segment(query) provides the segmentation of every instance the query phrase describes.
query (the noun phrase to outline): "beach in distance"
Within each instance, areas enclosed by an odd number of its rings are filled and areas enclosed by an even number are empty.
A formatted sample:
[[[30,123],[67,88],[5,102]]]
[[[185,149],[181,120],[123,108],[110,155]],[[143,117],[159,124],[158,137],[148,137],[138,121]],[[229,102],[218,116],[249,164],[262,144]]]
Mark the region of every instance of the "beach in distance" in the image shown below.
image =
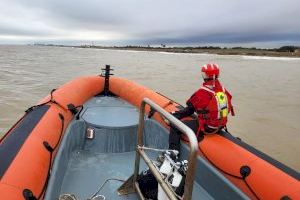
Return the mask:
[[[202,82],[200,71],[202,65],[213,62],[219,64],[221,71],[220,80],[228,90],[232,93],[236,116],[229,118],[228,128],[230,133],[294,169],[300,172],[300,162],[299,158],[300,152],[300,78],[300,60],[299,55],[290,57],[286,56],[273,57],[268,54],[261,56],[240,53],[240,55],[219,55],[215,52],[204,50],[198,53],[194,52],[174,53],[165,49],[163,51],[134,48],[125,49],[121,48],[106,49],[100,48],[80,47],[82,48],[33,45],[0,45],[0,135],[4,134],[24,113],[27,108],[35,104],[52,90],[73,79],[80,76],[100,74],[104,65],[109,64],[113,67],[115,76],[126,78],[136,82],[162,94],[184,105],[186,101],[200,86]]]
[[[144,51],[162,52],[177,53],[199,53],[203,54],[208,53],[206,54],[229,55],[240,55],[259,56],[282,57],[300,57],[300,47],[296,46],[284,46],[277,48],[271,48],[265,49],[253,47],[252,48],[240,47],[223,47],[213,46],[179,47],[169,47],[163,44],[159,46],[131,46],[133,45],[125,46],[108,46],[86,45],[80,45],[70,46],[64,45],[42,44],[34,44],[40,46],[51,46],[64,47],[85,48],[100,49],[121,50]]]

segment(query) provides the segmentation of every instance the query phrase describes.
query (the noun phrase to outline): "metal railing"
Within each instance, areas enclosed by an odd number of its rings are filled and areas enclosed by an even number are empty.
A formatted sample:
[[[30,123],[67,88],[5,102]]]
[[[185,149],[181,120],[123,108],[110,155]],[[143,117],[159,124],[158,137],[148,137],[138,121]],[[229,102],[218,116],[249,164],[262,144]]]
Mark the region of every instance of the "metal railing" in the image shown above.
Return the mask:
[[[190,200],[192,196],[194,178],[196,167],[196,163],[198,148],[198,143],[194,132],[188,127],[169,113],[149,99],[148,98],[144,98],[141,104],[139,116],[138,137],[138,143],[136,151],[135,167],[134,171],[133,182],[136,190],[142,199],[143,199],[142,195],[141,195],[139,187],[136,181],[138,176],[139,171],[140,159],[141,155],[145,162],[149,167],[149,168],[164,191],[170,200],[178,200],[174,192],[170,186],[165,182],[160,174],[157,169],[146,154],[142,148],[143,146],[143,135],[144,125],[145,109],[146,103],[153,109],[160,113],[164,117],[173,125],[183,133],[186,134],[189,140],[190,153],[188,159],[188,169],[186,175],[184,190],[184,195],[183,200]]]

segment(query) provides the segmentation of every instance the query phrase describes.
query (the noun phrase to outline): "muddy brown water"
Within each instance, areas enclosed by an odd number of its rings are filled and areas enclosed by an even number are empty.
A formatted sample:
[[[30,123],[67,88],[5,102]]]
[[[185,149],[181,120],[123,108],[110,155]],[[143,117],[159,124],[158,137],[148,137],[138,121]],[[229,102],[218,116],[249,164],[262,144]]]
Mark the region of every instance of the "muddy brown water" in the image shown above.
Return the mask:
[[[4,134],[24,112],[28,107],[35,104],[51,90],[78,76],[100,74],[100,68],[106,64],[111,64],[115,69],[114,74],[132,80],[161,93],[183,104],[186,100],[201,84],[200,66],[209,62],[218,63],[221,67],[221,81],[233,95],[233,102],[235,106],[236,116],[229,119],[228,127],[231,133],[283,163],[295,169],[300,171],[300,83],[300,58],[282,58],[235,56],[226,56],[207,54],[180,54],[157,52],[142,52],[115,50],[106,50],[52,47],[28,46],[0,46],[0,135]]]

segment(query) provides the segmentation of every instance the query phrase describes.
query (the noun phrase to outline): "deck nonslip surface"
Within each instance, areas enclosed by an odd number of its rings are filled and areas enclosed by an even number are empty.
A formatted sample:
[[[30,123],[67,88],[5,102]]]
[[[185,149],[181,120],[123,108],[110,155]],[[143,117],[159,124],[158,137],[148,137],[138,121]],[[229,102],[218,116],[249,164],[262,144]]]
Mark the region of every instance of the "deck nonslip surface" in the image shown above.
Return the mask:
[[[73,153],[68,165],[67,171],[64,178],[60,194],[67,193],[75,194],[76,197],[81,200],[86,199],[96,192],[105,181],[110,178],[114,178],[126,180],[130,176],[133,174],[135,155],[135,151],[123,153],[103,153],[97,154],[87,151],[77,151]],[[130,200],[137,199],[137,195],[133,194],[120,196],[117,193],[117,189],[121,186],[122,182],[112,180],[107,182],[99,193],[100,194],[105,196],[107,200],[111,199],[114,200]],[[194,185],[193,199],[211,199],[211,198],[204,189],[196,183]],[[145,163],[141,160],[140,170],[146,169]],[[156,153],[148,152],[149,155],[152,159],[156,157]]]

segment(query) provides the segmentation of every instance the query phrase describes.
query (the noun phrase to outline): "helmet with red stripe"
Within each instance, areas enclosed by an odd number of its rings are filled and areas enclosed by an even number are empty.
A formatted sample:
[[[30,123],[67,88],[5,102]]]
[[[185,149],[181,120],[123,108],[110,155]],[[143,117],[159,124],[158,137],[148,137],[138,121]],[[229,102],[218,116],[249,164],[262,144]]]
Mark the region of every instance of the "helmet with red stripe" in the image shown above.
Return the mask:
[[[219,68],[217,64],[207,64],[205,65],[201,68],[201,70],[202,76],[204,80],[213,80],[219,77]]]

